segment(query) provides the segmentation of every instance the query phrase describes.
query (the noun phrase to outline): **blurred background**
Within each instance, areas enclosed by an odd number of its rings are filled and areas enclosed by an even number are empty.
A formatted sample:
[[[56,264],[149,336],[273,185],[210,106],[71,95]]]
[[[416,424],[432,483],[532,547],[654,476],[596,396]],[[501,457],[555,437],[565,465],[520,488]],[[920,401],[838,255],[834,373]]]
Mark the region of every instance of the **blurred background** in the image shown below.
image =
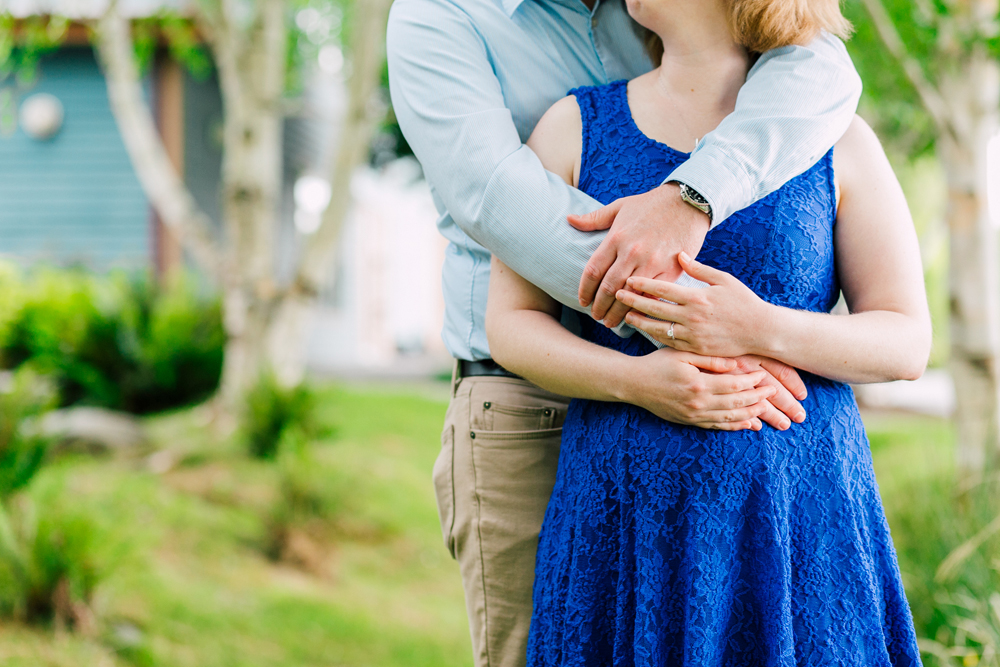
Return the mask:
[[[442,547],[430,479],[448,394],[450,361],[440,341],[442,241],[428,187],[394,120],[386,88],[384,29],[391,0],[252,0],[233,4],[189,0],[0,0],[0,666],[463,666],[472,664],[458,568]],[[860,113],[878,130],[903,184],[918,228],[936,333],[931,368],[921,381],[855,388],[869,429],[874,461],[926,665],[1000,665],[1000,206],[1000,19],[997,0],[847,0],[856,35],[848,46],[866,85]]]

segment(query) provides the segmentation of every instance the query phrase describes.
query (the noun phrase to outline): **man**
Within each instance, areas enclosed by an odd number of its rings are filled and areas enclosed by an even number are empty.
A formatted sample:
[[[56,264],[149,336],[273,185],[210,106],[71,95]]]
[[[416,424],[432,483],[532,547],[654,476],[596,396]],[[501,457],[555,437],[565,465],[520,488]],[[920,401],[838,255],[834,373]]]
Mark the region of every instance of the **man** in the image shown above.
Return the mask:
[[[433,474],[445,540],[461,567],[477,667],[523,666],[531,608],[531,592],[537,536],[555,475],[560,429],[567,401],[509,374],[490,360],[484,325],[491,251],[514,270],[572,309],[586,309],[609,326],[619,326],[627,310],[613,298],[631,275],[675,279],[681,274],[675,257],[683,250],[694,258],[711,226],[766,195],[809,167],[838,140],[854,115],[861,84],[841,42],[825,34],[809,45],[764,54],[751,72],[733,115],[702,141],[692,158],[655,191],[603,207],[542,168],[536,156],[523,144],[542,114],[573,87],[633,78],[653,67],[621,0],[396,0],[389,20],[388,49],[391,95],[400,127],[425,170],[441,215],[438,228],[450,242],[444,268],[446,311],[444,341],[457,362],[441,452]],[[760,370],[761,360],[698,360],[663,349],[648,356],[648,372],[641,377],[624,378],[594,370],[593,383],[619,387],[622,400],[640,405],[669,420],[731,428],[733,423],[757,417],[780,429],[805,416],[787,390],[756,387],[758,375],[735,375]],[[795,374],[776,363],[762,365],[795,391]]]

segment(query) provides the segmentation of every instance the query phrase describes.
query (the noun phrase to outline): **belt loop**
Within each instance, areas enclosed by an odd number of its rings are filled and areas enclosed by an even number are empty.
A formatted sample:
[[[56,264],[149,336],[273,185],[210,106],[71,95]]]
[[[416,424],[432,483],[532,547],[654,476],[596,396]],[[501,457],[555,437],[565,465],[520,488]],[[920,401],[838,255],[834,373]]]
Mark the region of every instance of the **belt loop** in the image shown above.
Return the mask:
[[[460,380],[460,361],[456,359],[453,365],[453,371],[451,383],[451,393],[453,399],[457,394],[457,387]]]

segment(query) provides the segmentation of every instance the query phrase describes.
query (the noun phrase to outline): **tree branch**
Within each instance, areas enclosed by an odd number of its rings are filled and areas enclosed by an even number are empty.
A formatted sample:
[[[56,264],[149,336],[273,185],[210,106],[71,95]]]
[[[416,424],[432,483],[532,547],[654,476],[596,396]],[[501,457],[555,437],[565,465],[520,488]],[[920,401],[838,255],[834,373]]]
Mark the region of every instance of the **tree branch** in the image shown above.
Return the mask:
[[[316,293],[326,276],[350,205],[351,194],[350,187],[354,169],[366,158],[378,121],[372,111],[373,99],[378,90],[383,59],[386,24],[392,0],[367,0],[356,4],[357,18],[351,50],[351,74],[348,84],[348,104],[330,177],[331,189],[331,202],[324,214],[320,227],[309,241],[301,259],[294,287],[310,294]]]
[[[918,60],[910,54],[882,0],[862,0],[882,40],[890,52],[902,67],[908,79],[916,90],[923,104],[941,131],[957,139],[957,129],[954,124],[952,114],[945,99],[927,76]]]
[[[117,12],[116,2],[111,2],[107,11],[97,23],[95,32],[97,50],[104,69],[110,104],[134,169],[146,195],[162,221],[190,251],[201,268],[213,279],[219,279],[224,272],[220,253],[213,235],[211,220],[199,207],[172,164],[156,128],[152,114],[144,99],[136,63],[129,22]]]

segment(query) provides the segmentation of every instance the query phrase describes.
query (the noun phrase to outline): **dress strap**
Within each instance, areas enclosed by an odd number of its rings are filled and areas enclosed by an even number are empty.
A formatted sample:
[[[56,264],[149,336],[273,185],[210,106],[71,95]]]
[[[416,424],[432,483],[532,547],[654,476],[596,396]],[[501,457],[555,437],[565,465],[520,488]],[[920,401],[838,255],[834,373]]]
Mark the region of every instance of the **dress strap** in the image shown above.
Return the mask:
[[[587,191],[594,165],[604,162],[609,150],[608,142],[621,136],[620,132],[610,132],[612,126],[620,122],[621,113],[628,113],[627,109],[622,109],[619,99],[621,88],[628,84],[625,80],[602,86],[586,86],[573,89],[568,94],[575,96],[580,110],[582,126],[582,145],[580,175],[578,188]]]

